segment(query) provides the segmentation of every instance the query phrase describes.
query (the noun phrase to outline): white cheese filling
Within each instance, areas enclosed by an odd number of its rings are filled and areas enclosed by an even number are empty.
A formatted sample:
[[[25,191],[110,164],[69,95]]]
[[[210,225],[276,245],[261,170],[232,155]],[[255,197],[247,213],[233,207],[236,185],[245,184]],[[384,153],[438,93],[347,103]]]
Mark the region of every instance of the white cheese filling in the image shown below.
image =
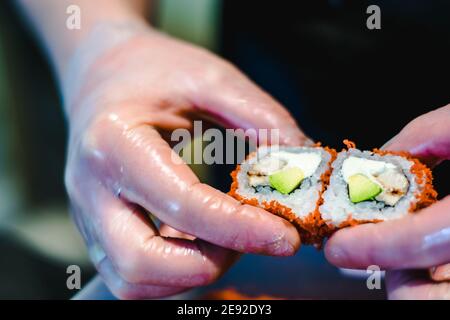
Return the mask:
[[[272,174],[278,171],[290,168],[296,167],[301,169],[303,173],[305,178],[312,176],[315,172],[319,166],[321,161],[321,155],[316,152],[294,153],[283,151],[270,153],[269,157],[273,159],[277,159],[286,163],[283,167],[270,173]]]
[[[362,158],[352,156],[344,160],[341,171],[345,182],[349,183],[348,182],[349,177],[358,174],[362,174],[381,187],[383,185],[374,177],[390,169],[396,170],[396,166],[390,163]]]
[[[263,157],[253,165],[248,172],[249,178],[249,184],[252,186],[265,185],[269,185],[268,176],[273,174],[279,171],[295,167],[301,169],[304,175],[304,178],[308,178],[314,174],[318,168],[321,162],[321,155],[317,152],[294,153],[283,151],[277,151]]]

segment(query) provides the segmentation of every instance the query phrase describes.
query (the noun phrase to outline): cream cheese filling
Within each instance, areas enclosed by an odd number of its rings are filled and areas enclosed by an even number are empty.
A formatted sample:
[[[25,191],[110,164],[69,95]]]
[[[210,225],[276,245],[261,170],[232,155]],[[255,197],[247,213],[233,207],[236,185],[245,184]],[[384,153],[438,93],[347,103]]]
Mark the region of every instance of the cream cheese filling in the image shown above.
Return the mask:
[[[250,186],[269,185],[268,176],[282,170],[295,167],[301,169],[306,179],[315,173],[321,162],[321,155],[317,152],[313,152],[295,153],[283,151],[276,151],[265,156],[255,163],[248,172]]]

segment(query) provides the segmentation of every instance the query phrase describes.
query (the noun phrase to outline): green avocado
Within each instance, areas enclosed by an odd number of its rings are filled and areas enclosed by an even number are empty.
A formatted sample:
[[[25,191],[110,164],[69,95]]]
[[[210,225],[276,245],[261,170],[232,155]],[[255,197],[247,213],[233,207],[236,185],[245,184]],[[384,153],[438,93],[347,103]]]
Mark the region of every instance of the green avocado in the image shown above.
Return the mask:
[[[356,203],[372,199],[382,192],[382,188],[378,185],[370,180],[369,178],[364,175],[360,174],[356,174],[348,178],[349,195],[351,202]]]
[[[283,194],[288,194],[298,187],[301,183],[304,178],[304,173],[300,168],[296,167],[292,167],[284,170],[279,171],[269,176],[270,186],[278,191]]]

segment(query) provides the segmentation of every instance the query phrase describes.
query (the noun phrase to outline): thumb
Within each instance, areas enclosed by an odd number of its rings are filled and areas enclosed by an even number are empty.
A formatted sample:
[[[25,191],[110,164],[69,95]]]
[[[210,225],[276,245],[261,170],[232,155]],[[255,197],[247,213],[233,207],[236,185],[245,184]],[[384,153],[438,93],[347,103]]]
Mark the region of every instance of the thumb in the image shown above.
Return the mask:
[[[441,161],[450,159],[450,104],[446,106],[435,110],[420,116],[412,121],[402,129],[400,133],[387,142],[382,148],[394,151],[407,151],[416,156],[424,160],[429,164],[436,164]]]

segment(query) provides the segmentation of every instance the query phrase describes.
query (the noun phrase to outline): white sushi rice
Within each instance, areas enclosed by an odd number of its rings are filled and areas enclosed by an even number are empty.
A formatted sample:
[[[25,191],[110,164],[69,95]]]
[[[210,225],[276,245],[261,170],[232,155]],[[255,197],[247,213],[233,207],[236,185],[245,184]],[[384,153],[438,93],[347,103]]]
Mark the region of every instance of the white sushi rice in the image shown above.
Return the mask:
[[[300,218],[305,218],[310,213],[314,211],[317,203],[322,186],[321,175],[329,168],[327,163],[331,160],[331,155],[321,147],[288,147],[277,146],[273,147],[262,147],[258,149],[256,154],[241,164],[240,169],[237,175],[238,187],[236,191],[240,196],[249,199],[256,198],[261,205],[264,202],[270,202],[274,200],[282,205],[292,209],[293,213]],[[317,153],[321,160],[315,171],[308,177],[304,179],[299,187],[289,194],[285,195],[268,186],[263,186],[253,187],[249,185],[247,173],[258,160],[272,152],[305,153]]]
[[[424,187],[417,184],[415,175],[410,172],[413,162],[400,156],[392,155],[380,155],[367,151],[362,151],[355,149],[351,149],[346,152],[341,152],[332,165],[333,171],[330,179],[330,183],[323,195],[324,202],[319,209],[324,220],[330,225],[337,226],[351,218],[358,221],[385,220],[390,220],[399,218],[408,214],[411,204],[416,202],[415,193]],[[351,156],[390,163],[399,168],[408,180],[409,186],[407,193],[397,202],[395,206],[387,206],[383,202],[373,201],[366,201],[358,203],[352,203],[349,198],[348,190],[348,186],[344,179],[341,169],[344,161]]]

